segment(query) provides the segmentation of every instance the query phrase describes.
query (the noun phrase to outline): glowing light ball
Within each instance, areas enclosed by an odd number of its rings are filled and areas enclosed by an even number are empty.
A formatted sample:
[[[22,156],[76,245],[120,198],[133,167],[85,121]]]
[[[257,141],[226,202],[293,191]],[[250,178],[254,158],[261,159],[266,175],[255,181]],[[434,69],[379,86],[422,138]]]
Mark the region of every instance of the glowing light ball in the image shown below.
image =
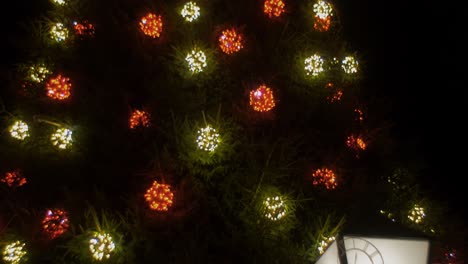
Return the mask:
[[[19,140],[23,140],[27,137],[29,136],[29,129],[28,125],[24,122],[20,120],[18,120],[10,127],[9,131],[11,136]]]
[[[278,17],[283,13],[285,12],[285,3],[281,0],[265,0],[264,5],[264,12],[267,16],[271,18],[274,17]]]
[[[221,32],[223,33],[218,38],[219,42],[219,46],[223,52],[227,54],[231,54],[240,51],[241,48],[243,48],[243,38],[241,34],[237,33],[235,29],[227,29]]]
[[[149,127],[150,123],[150,116],[148,112],[141,110],[134,110],[130,117],[129,122],[129,127],[132,129],[134,129],[140,126],[141,127]]]
[[[187,2],[181,11],[181,15],[187,22],[191,22],[197,19],[200,15],[200,7],[194,2]]]
[[[425,211],[424,213],[424,208],[416,204],[410,211],[408,215],[408,219],[417,224],[420,224],[426,216]]]
[[[69,32],[67,28],[61,23],[55,23],[57,24],[53,25],[50,31],[50,35],[52,39],[58,42],[61,42],[66,40],[68,36]]]
[[[335,241],[335,237],[326,237],[328,238],[324,238],[320,243],[318,247],[318,250],[320,254],[323,254],[330,244],[331,242]]]
[[[152,185],[146,192],[144,196],[149,205],[152,210],[161,211],[168,211],[169,207],[171,207],[173,202],[173,198],[174,194],[170,189],[170,185],[165,184],[161,184],[156,181],[154,181]]]
[[[217,148],[219,143],[220,143],[219,135],[214,128],[212,128],[209,124],[207,127],[199,129],[198,132],[198,136],[196,141],[200,149],[205,151],[212,152]]]
[[[190,71],[194,73],[199,73],[203,71],[203,70],[207,65],[206,58],[207,60],[206,56],[204,52],[200,50],[194,49],[186,56],[185,60],[187,61],[188,65]]]
[[[52,0],[55,4],[60,5],[64,5],[67,3],[63,0]]]
[[[286,214],[286,205],[282,198],[280,196],[277,196],[273,197],[267,197],[264,202],[264,206],[265,212],[264,216],[270,220],[275,221],[279,220],[285,216]]]
[[[110,258],[111,254],[115,249],[115,244],[113,241],[113,239],[110,234],[104,233],[100,233],[96,232],[89,242],[89,248],[93,258],[97,260],[108,259]]]
[[[367,146],[364,140],[359,136],[356,136],[352,135],[348,137],[346,142],[348,147],[349,147],[355,150],[365,150]]]
[[[321,32],[328,31],[330,27],[331,22],[331,18],[333,15],[333,9],[330,3],[327,2],[322,0],[319,0],[318,2],[313,5],[314,19],[314,29]]]
[[[335,189],[337,186],[337,178],[335,174],[332,170],[325,168],[321,168],[323,169],[318,169],[312,174],[313,180],[313,185],[321,185],[325,186],[326,189]]]
[[[30,67],[27,75],[30,80],[36,82],[36,83],[40,83],[44,81],[51,73],[48,68],[43,65],[36,65]]]
[[[19,264],[27,253],[25,248],[26,244],[20,241],[16,241],[5,246],[3,252],[3,260],[7,263],[15,264]]]
[[[47,95],[49,97],[58,100],[63,100],[68,98],[71,94],[71,87],[72,85],[69,78],[61,75],[62,74],[58,74],[57,76],[50,78],[47,84],[46,83]]]
[[[257,88],[257,89],[250,91],[250,104],[256,112],[257,111],[261,112],[265,112],[269,111],[275,107],[275,102],[272,90],[268,87],[266,85],[262,85]]]
[[[65,149],[71,146],[73,141],[72,136],[72,131],[68,129],[64,128],[59,128],[52,134],[51,138],[52,144],[60,149]]]
[[[356,73],[358,70],[358,62],[355,58],[351,56],[346,56],[342,61],[342,68],[345,73],[350,74]]]
[[[42,222],[42,226],[44,230],[49,236],[49,237],[53,239],[60,236],[67,231],[69,227],[69,223],[68,214],[66,211],[59,209],[48,209]]]
[[[316,54],[315,54],[310,57],[306,58],[304,62],[305,63],[305,67],[304,68],[306,72],[307,75],[316,76],[317,76],[322,72],[324,71],[323,65],[324,63],[324,61],[322,57]]]
[[[87,21],[80,22],[74,21],[73,23],[73,27],[77,35],[84,36],[90,36],[94,35],[95,31],[95,26]]]
[[[139,23],[141,29],[144,34],[152,38],[158,38],[162,32],[163,27],[162,18],[160,15],[152,14],[154,13],[148,13],[146,16],[142,17]]]
[[[10,172],[6,172],[4,177],[0,178],[0,182],[2,182],[6,184],[10,187],[19,187],[27,183],[27,181],[23,174],[20,170],[15,170]]]

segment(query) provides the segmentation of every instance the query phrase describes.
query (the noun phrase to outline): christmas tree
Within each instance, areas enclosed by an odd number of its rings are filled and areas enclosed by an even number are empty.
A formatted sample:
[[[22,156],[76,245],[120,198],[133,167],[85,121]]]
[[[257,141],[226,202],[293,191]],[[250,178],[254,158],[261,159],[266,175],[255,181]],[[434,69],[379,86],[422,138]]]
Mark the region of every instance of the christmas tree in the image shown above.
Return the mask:
[[[430,238],[433,263],[462,263],[462,222],[439,200],[434,200],[420,183],[421,161],[403,156],[401,144],[393,135],[388,101],[367,84],[366,74],[374,67],[344,36],[341,15],[345,10],[342,3],[322,0],[190,1],[51,0],[31,7],[32,13],[17,21],[28,34],[12,34],[17,52],[2,72],[5,81],[1,96],[0,181],[1,185],[0,234],[2,261],[9,263],[314,263],[340,232],[358,221],[371,226],[373,219],[400,225]]]

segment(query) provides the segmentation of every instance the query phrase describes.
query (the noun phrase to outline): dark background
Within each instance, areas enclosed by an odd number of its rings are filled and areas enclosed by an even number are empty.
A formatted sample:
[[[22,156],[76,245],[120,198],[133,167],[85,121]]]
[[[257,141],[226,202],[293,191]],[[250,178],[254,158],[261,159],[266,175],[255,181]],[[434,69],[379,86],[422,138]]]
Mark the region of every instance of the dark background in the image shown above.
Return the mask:
[[[406,6],[404,2],[390,1],[353,0],[335,2],[343,27],[344,37],[366,62],[368,72],[364,73],[366,89],[374,91],[375,95],[387,98],[391,106],[390,118],[394,121],[393,134],[401,143],[400,151],[402,156],[424,160],[424,168],[419,176],[424,187],[439,198],[460,206],[464,198],[464,184],[466,151],[464,106],[466,106],[466,84],[462,82],[466,68],[463,63],[466,56],[462,52],[463,38],[461,7],[442,7],[437,3],[412,3],[413,6]],[[0,51],[3,71],[19,61],[25,53],[19,49],[21,42],[27,32],[22,24],[44,12],[44,1],[14,1],[2,8],[1,22],[3,47]]]

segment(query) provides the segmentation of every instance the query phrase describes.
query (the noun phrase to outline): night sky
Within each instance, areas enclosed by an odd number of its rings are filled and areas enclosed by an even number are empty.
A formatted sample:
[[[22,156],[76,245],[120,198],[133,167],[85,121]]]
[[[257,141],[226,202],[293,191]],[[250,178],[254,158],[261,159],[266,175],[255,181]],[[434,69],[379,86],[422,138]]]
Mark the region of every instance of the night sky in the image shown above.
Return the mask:
[[[463,31],[458,29],[462,21],[462,16],[455,15],[463,9],[455,7],[440,8],[436,3],[426,2],[417,4],[412,1],[414,7],[404,7],[405,1],[390,1],[354,0],[336,2],[338,13],[342,21],[345,38],[366,61],[368,72],[364,74],[366,78],[366,89],[373,90],[376,96],[383,96],[390,101],[391,107],[390,118],[394,121],[393,133],[402,143],[401,153],[406,156],[424,160],[425,168],[420,176],[424,186],[438,197],[457,204],[464,200],[464,185],[459,183],[465,174],[466,140],[465,118],[463,111],[466,105],[466,83],[462,83],[462,79],[466,79],[466,66],[461,65],[464,55],[461,48],[464,40]],[[27,17],[42,12],[40,1],[11,1],[12,6],[2,8],[1,24],[5,35],[1,38],[4,46],[1,50],[2,68],[7,68],[18,59],[17,39],[26,33],[18,22],[26,22]]]

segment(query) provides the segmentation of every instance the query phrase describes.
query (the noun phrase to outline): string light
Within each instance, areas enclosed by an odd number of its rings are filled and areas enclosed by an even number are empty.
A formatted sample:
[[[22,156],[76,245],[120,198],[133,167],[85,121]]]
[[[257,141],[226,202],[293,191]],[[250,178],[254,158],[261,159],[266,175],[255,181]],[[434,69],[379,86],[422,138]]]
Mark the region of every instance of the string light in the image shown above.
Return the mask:
[[[61,75],[62,74],[58,74],[57,76],[50,78],[47,84],[46,83],[47,95],[49,97],[58,100],[63,100],[68,98],[71,94],[71,86],[72,86],[69,78]]]
[[[319,254],[323,254],[330,244],[331,242],[335,241],[335,237],[328,237],[327,239],[327,237],[323,239],[319,244],[318,248]]]
[[[408,217],[411,221],[417,224],[420,224],[426,216],[425,211],[424,213],[424,208],[416,204],[410,211]]]
[[[264,202],[265,213],[265,217],[273,221],[276,221],[282,218],[286,215],[286,206],[283,200],[280,196],[277,196],[273,197],[267,197]]]
[[[24,122],[20,120],[18,120],[10,127],[9,131],[11,136],[19,140],[23,140],[27,137],[29,136],[29,129],[28,125]]]
[[[339,89],[340,88],[335,88],[333,83],[329,82],[328,84],[327,82],[326,88],[330,90],[332,93],[332,95],[326,97],[331,103],[342,100],[341,99],[343,94],[343,90]]]
[[[343,69],[345,73],[350,74],[356,73],[358,70],[358,61],[352,56],[346,56],[342,61],[342,69]]]
[[[15,264],[19,264],[27,253],[25,249],[26,244],[20,241],[16,241],[5,246],[3,252],[3,260],[7,263]]]
[[[53,239],[59,236],[60,236],[68,230],[69,226],[68,214],[66,211],[59,209],[48,209],[42,222],[42,226],[44,230],[49,236],[49,237]]]
[[[152,13],[148,13],[146,16],[142,17],[139,23],[141,29],[144,34],[148,36],[154,38],[159,38],[162,31],[162,29],[163,25],[161,16]]]
[[[347,146],[355,150],[365,150],[367,146],[364,140],[359,136],[350,135],[352,136],[348,136],[346,143],[347,143]]]
[[[0,182],[2,182],[6,184],[10,187],[19,187],[27,183],[27,181],[22,172],[20,172],[22,171],[18,169],[10,172],[6,172],[4,177],[0,178]]]
[[[198,132],[198,136],[196,141],[200,149],[205,151],[212,152],[217,148],[219,143],[220,143],[219,135],[214,128],[212,128],[209,124],[207,127],[199,129]]]
[[[285,3],[281,0],[265,0],[264,3],[264,13],[268,15],[268,17],[272,18],[273,17],[278,17],[283,13],[285,12]]]
[[[152,210],[161,211],[168,211],[169,207],[171,207],[173,203],[173,198],[174,194],[170,189],[170,185],[165,184],[161,184],[156,181],[154,181],[152,185],[146,192],[144,196],[149,205]]]
[[[327,2],[322,0],[319,0],[318,2],[313,5],[313,11],[315,15],[314,24],[314,29],[321,32],[328,31],[330,27],[331,22],[331,18],[333,15],[333,9],[330,3]]]
[[[327,168],[320,168],[322,169],[318,169],[312,174],[313,180],[313,185],[324,185],[326,189],[336,189],[337,185],[337,178],[334,172],[331,170]]]
[[[134,129],[138,127],[138,126],[145,127],[149,127],[150,123],[150,116],[148,112],[141,110],[134,110],[130,117],[129,121],[129,125],[130,129]]]
[[[50,31],[51,37],[54,40],[58,42],[61,42],[67,39],[69,33],[67,28],[62,24],[64,23],[55,23],[57,24],[53,25]]]
[[[235,29],[228,29],[223,31],[219,38],[219,46],[223,52],[227,54],[231,54],[237,52],[242,48],[243,48],[243,39],[242,35],[238,34]]]
[[[322,57],[317,54],[315,54],[310,57],[306,58],[304,62],[305,64],[305,70],[307,75],[318,76],[319,74],[320,73],[324,71],[323,67],[324,61]]]
[[[197,19],[200,15],[200,7],[194,2],[187,2],[184,6],[181,12],[181,16],[188,22],[191,22]]]
[[[250,91],[250,104],[256,112],[257,111],[261,112],[265,112],[269,111],[275,107],[275,102],[274,98],[273,93],[270,88],[265,85],[261,85],[255,90]]]
[[[354,113],[358,114],[357,115],[357,119],[359,122],[363,122],[364,118],[364,114],[362,110],[358,108],[355,108],[354,111]]]
[[[110,234],[104,233],[98,233],[96,232],[89,242],[89,248],[91,252],[93,258],[100,261],[104,258],[109,259],[111,255],[115,248],[115,244],[113,241],[113,239]]]
[[[27,75],[30,80],[34,82],[39,83],[43,82],[51,73],[47,67],[45,65],[41,64],[39,65],[35,65],[30,67]]]
[[[393,213],[383,210],[380,210],[380,213],[385,216],[393,222],[396,222],[396,220]]]
[[[95,31],[95,29],[94,25],[85,20],[86,21],[80,22],[74,21],[73,23],[73,27],[77,35],[83,36],[87,35],[90,36],[94,35]]]
[[[194,73],[199,73],[203,71],[203,70],[207,65],[206,59],[207,59],[205,54],[202,50],[194,49],[186,56],[185,60],[187,61],[190,71]]]
[[[72,138],[72,131],[68,129],[64,128],[59,128],[52,134],[51,139],[53,145],[56,146],[61,149],[65,149],[71,146],[73,141]]]

